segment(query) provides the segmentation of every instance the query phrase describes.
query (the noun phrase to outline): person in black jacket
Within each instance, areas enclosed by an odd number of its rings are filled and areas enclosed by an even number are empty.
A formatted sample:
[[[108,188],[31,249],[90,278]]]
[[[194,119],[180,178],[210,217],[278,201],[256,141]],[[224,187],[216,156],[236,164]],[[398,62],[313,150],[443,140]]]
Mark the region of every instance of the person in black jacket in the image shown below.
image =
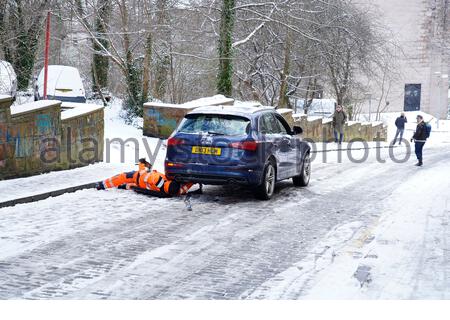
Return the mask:
[[[405,124],[407,123],[407,119],[404,113],[402,112],[400,116],[396,119],[395,124],[397,128],[396,134],[394,139],[393,141],[393,145],[395,145],[397,138],[400,134],[399,142],[399,145],[401,145],[401,142],[403,138],[403,134],[405,129]]]
[[[417,115],[417,125],[416,130],[412,139],[411,138],[411,143],[414,139],[415,143],[415,153],[418,160],[418,162],[415,166],[422,166],[423,164],[423,155],[422,157],[423,148],[427,139],[426,125],[421,115]]]

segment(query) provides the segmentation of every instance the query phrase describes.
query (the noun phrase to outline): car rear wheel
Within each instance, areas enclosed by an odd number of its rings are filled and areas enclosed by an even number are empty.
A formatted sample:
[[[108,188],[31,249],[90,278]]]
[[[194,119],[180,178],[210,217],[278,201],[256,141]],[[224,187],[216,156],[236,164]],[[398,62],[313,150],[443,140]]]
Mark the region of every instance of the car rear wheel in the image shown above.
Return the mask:
[[[263,181],[260,185],[256,187],[255,194],[258,199],[265,200],[269,200],[273,195],[275,187],[276,179],[276,171],[274,165],[270,162],[266,164],[263,175]]]
[[[301,174],[292,178],[295,186],[304,187],[308,185],[310,180],[311,172],[311,165],[310,154],[308,153],[305,157],[302,168]]]

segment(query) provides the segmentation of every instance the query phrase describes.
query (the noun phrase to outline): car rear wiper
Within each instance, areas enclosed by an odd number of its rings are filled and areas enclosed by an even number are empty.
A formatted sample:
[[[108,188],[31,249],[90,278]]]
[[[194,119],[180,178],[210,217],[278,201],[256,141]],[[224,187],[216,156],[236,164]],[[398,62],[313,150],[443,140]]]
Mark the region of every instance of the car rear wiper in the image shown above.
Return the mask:
[[[214,135],[218,135],[222,136],[226,134],[212,131],[208,131],[208,134]]]

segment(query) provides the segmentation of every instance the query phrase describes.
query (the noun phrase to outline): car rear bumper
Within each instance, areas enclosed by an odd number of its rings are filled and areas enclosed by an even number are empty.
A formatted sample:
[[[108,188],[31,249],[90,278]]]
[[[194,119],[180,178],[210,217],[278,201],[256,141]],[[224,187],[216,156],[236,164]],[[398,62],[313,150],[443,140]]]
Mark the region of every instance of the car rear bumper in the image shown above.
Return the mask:
[[[219,166],[192,164],[187,164],[180,168],[165,166],[166,175],[169,179],[173,179],[179,182],[189,182],[216,185],[238,184],[239,185],[257,185],[261,183],[261,170],[257,168],[252,168],[245,166]]]

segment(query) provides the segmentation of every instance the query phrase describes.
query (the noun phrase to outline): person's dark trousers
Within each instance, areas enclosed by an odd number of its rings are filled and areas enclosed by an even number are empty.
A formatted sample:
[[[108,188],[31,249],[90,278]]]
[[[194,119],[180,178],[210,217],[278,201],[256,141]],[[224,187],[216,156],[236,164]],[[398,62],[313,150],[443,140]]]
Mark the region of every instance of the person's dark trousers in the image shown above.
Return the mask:
[[[334,132],[335,142],[338,143],[336,142],[342,143],[344,138],[344,133],[342,132],[339,133],[339,140],[338,137],[338,133],[335,129]]]
[[[404,129],[397,129],[395,137],[393,142],[394,146],[397,140],[397,137],[400,135],[399,143],[400,145],[403,138]]]
[[[423,158],[422,154],[423,152],[423,148],[425,144],[425,142],[417,142],[416,140],[415,145],[415,153],[418,160],[420,164],[422,164]]]

